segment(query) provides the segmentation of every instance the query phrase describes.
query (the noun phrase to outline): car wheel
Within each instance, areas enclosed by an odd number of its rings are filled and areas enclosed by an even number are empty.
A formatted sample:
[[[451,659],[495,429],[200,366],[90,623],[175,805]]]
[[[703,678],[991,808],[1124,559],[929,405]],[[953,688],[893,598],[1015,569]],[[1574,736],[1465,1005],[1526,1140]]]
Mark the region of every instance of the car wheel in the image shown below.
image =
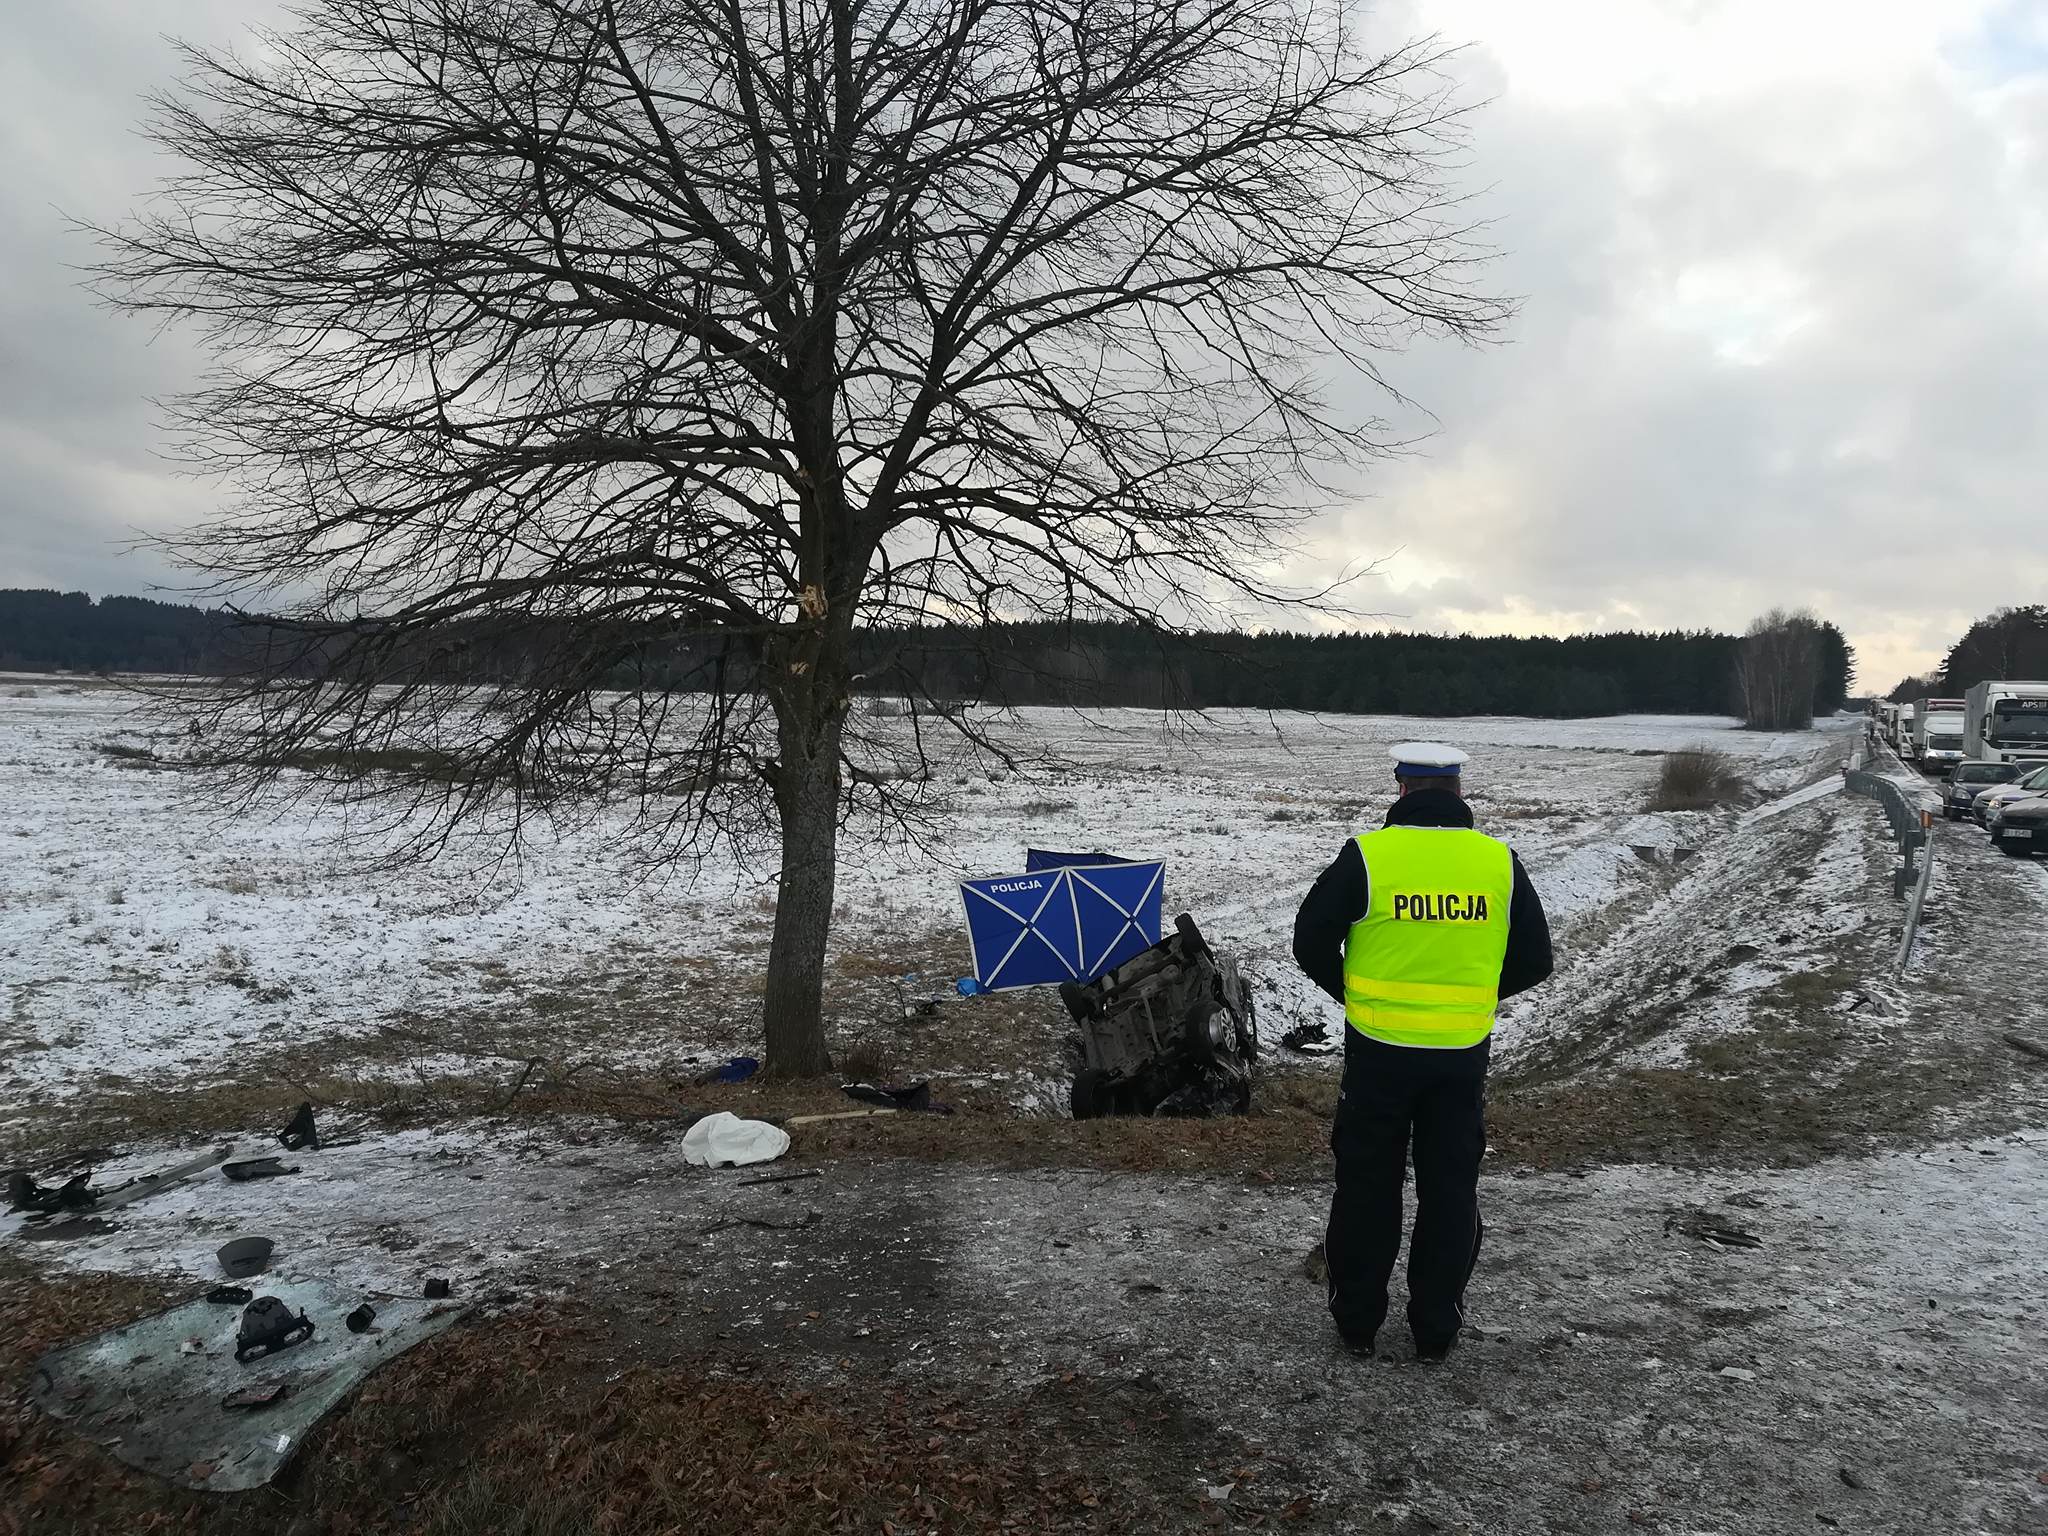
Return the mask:
[[[1205,998],[1188,1008],[1183,1027],[1184,1047],[1190,1059],[1206,1066],[1216,1061],[1217,1045],[1212,1033],[1215,1017],[1220,1010],[1219,1004]]]
[[[1108,1075],[1098,1069],[1087,1069],[1077,1074],[1073,1080],[1070,1093],[1070,1107],[1073,1118],[1077,1121],[1101,1117],[1111,1112],[1113,1104]]]

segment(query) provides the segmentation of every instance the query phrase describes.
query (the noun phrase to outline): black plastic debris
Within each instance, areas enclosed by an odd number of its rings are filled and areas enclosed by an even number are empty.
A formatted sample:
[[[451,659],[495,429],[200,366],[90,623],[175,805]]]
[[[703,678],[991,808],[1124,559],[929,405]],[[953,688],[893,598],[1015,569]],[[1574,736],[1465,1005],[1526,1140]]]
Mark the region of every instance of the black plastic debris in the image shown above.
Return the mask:
[[[89,1174],[80,1173],[59,1186],[43,1186],[27,1170],[13,1170],[7,1176],[9,1208],[15,1211],[49,1212],[91,1209],[99,1195],[89,1187]]]
[[[426,1280],[423,1293],[425,1298],[431,1300],[447,1299],[453,1294],[450,1280],[442,1277],[431,1277]]]
[[[297,1166],[285,1166],[279,1157],[267,1156],[258,1158],[229,1162],[222,1164],[222,1174],[231,1181],[241,1182],[290,1174],[300,1171]]]
[[[254,1411],[274,1405],[283,1399],[289,1392],[289,1383],[276,1382],[243,1389],[224,1397],[221,1404],[223,1411]]]
[[[112,1188],[95,1191],[86,1189],[79,1179],[66,1187],[70,1201],[83,1200],[83,1204],[65,1206],[66,1193],[60,1192],[60,1210],[35,1212],[26,1218],[20,1235],[32,1241],[60,1241],[110,1229],[107,1224],[96,1219],[121,1207],[168,1189],[225,1161],[233,1152],[233,1143],[226,1143],[161,1172],[138,1176]]]
[[[270,1355],[311,1338],[316,1327],[305,1313],[293,1314],[286,1303],[274,1296],[262,1296],[253,1301],[245,1311],[239,1325],[235,1355],[238,1362],[244,1363]]]
[[[903,1085],[879,1086],[863,1083],[842,1084],[842,1092],[856,1101],[906,1112],[953,1113],[952,1106],[933,1101],[927,1080]]]
[[[303,1101],[277,1138],[289,1152],[305,1149],[318,1150],[321,1145],[310,1101]]]
[[[365,1302],[346,1315],[345,1324],[350,1333],[361,1334],[369,1331],[375,1320],[376,1310]]]
[[[1320,1022],[1303,1023],[1281,1036],[1280,1044],[1285,1048],[1305,1054],[1326,1054],[1334,1052],[1338,1047],[1337,1043],[1328,1039],[1327,1026]]]
[[[224,1305],[244,1305],[253,1299],[253,1292],[246,1288],[238,1286],[225,1285],[216,1287],[207,1293],[204,1299],[210,1303]]]
[[[217,1251],[217,1258],[224,1272],[232,1278],[241,1278],[256,1274],[264,1268],[274,1248],[274,1241],[265,1237],[253,1236],[231,1240]]]
[[[1706,1209],[1701,1209],[1668,1215],[1663,1227],[1666,1234],[1677,1233],[1703,1241],[1717,1248],[1762,1248],[1763,1238]]]

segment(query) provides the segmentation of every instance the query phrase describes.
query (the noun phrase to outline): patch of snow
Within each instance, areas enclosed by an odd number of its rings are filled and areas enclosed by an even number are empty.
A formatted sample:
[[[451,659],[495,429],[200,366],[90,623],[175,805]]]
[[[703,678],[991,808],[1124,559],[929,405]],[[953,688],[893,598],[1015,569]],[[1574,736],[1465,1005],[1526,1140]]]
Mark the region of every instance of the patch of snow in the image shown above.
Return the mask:
[[[1743,815],[1743,822],[1751,822],[1769,818],[1794,808],[1842,791],[1845,783],[1840,779],[1831,777],[1816,782],[1792,793],[1753,808]]]
[[[377,1079],[445,1071],[476,1021],[553,1027],[565,1056],[597,1050],[606,1066],[670,1072],[695,1053],[730,1054],[753,1040],[752,1005],[774,913],[769,873],[722,854],[658,880],[639,865],[624,816],[569,830],[536,826],[517,864],[493,865],[497,845],[479,839],[439,864],[375,874],[342,857],[335,820],[304,804],[238,820],[195,811],[188,775],[128,767],[95,744],[152,741],[121,689],[0,700],[0,1099],[24,1114],[81,1089],[217,1079],[264,1052],[331,1051],[338,1069]],[[910,955],[921,970],[965,965],[955,880],[1020,869],[1026,846],[1106,850],[1167,861],[1167,914],[1188,909],[1255,984],[1266,1037],[1337,1013],[1291,962],[1292,915],[1310,882],[1350,836],[1379,824],[1391,791],[1386,745],[1420,733],[1474,750],[1467,786],[1482,826],[1509,839],[1565,935],[1652,891],[1679,850],[1710,840],[1726,817],[1640,813],[1660,752],[1708,737],[1755,767],[1798,772],[1830,740],[1824,731],[1779,737],[1739,731],[1731,720],[1654,716],[1572,721],[1309,716],[1221,710],[1193,724],[1148,712],[1025,710],[994,725],[1055,765],[1030,775],[995,773],[965,755],[941,780],[968,785],[940,808],[925,843],[847,844],[840,874],[834,956]],[[893,1004],[892,981],[882,976],[850,1006]]]

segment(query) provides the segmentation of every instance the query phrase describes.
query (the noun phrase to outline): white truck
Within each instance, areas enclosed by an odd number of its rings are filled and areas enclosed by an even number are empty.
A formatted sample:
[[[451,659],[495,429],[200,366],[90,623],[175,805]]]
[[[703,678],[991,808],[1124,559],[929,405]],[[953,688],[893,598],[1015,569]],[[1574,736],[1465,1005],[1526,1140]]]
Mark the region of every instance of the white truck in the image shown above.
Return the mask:
[[[1953,764],[1962,760],[1965,724],[1965,700],[1925,698],[1914,705],[1911,758],[1923,772],[1945,775]]]
[[[1889,743],[1901,756],[1910,755],[1914,706],[1909,703],[1887,705],[1886,737]]]
[[[2033,764],[2048,763],[2048,681],[1985,681],[1970,688],[1965,696],[1964,751],[1971,760]]]

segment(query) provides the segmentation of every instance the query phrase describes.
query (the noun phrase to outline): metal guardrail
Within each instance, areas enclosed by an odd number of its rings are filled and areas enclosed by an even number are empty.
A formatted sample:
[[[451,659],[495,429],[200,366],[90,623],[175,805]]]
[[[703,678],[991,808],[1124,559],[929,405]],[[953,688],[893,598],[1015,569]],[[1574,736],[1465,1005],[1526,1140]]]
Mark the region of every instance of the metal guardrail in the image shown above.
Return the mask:
[[[1866,748],[1860,743],[1845,774],[1845,786],[1849,792],[1876,799],[1882,806],[1899,848],[1902,864],[1894,874],[1894,896],[1909,897],[1902,936],[1893,967],[1893,980],[1902,976],[1911,956],[1923,912],[1934,861],[1931,815],[1918,797],[1889,776],[1872,773],[1860,766],[1866,759]]]
[[[1876,799],[1880,802],[1897,841],[1904,865],[1894,874],[1894,895],[1903,897],[1910,886],[1923,883],[1915,866],[1916,857],[1929,847],[1929,833],[1924,812],[1914,797],[1892,779],[1855,768],[1845,770],[1846,789],[1853,793]]]
[[[1900,979],[1910,959],[1920,922],[1935,860],[1933,842],[1927,839],[1923,848],[1919,874],[1911,893],[1899,950],[1893,969],[1893,980]]]

